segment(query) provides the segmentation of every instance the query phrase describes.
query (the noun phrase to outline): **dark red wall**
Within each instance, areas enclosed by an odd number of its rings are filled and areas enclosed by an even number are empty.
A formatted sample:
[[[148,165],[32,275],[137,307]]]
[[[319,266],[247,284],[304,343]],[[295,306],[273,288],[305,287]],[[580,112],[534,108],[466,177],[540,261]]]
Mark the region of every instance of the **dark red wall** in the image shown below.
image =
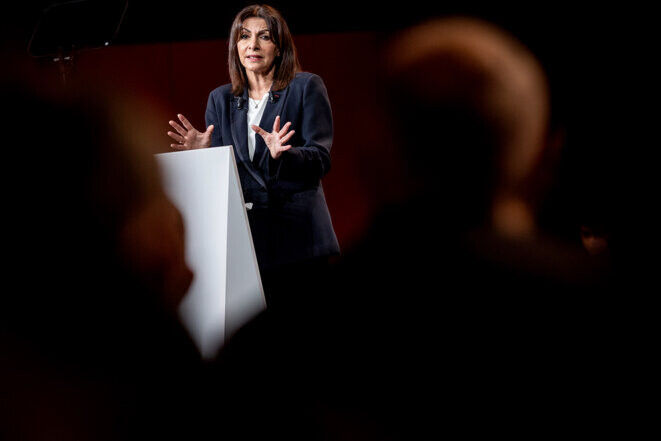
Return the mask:
[[[393,144],[388,132],[388,116],[382,102],[387,93],[379,87],[380,56],[386,37],[377,32],[299,35],[295,39],[303,69],[320,75],[326,84],[333,109],[335,134],[332,156],[332,169],[323,181],[329,207],[340,243],[345,249],[361,236],[376,206],[399,193],[399,173]],[[228,82],[226,40],[113,46],[80,53],[66,79],[71,84],[102,94],[110,94],[136,123],[133,133],[157,151],[168,151],[170,142],[168,120],[176,118],[176,113],[182,113],[198,128],[204,128],[204,116],[208,94],[215,87]],[[20,66],[38,87],[47,88],[57,87],[60,76],[52,60],[32,59],[19,53]]]

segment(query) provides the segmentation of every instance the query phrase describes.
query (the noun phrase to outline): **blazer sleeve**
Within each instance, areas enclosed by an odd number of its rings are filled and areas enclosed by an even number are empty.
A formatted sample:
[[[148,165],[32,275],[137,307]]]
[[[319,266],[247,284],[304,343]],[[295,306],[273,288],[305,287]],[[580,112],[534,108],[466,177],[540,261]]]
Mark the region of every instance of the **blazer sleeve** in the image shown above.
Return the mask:
[[[212,142],[211,146],[214,147],[221,146],[225,145],[222,139],[222,130],[220,118],[220,113],[221,109],[218,108],[217,100],[213,91],[209,95],[205,116],[206,127],[213,124],[214,126],[214,130],[212,134]]]
[[[331,166],[330,153],[333,137],[333,129],[332,112],[326,88],[321,78],[313,74],[304,85],[302,104],[302,114],[299,137],[294,137],[301,145],[295,146],[283,153],[279,159],[275,160],[269,155],[271,176],[276,179],[301,179],[307,181],[319,180],[329,171]]]

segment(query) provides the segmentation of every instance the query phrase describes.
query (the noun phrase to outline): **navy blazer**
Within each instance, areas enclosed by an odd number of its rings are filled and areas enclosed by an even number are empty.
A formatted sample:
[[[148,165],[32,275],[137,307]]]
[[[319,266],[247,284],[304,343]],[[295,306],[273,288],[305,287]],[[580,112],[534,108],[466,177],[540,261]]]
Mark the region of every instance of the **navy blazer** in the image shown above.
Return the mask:
[[[297,262],[316,257],[338,254],[340,250],[325,199],[321,179],[331,168],[330,152],[333,134],[332,113],[325,85],[320,77],[311,73],[299,73],[285,89],[272,91],[271,98],[267,103],[259,126],[270,133],[275,119],[280,114],[281,128],[287,122],[291,122],[290,130],[296,130],[289,142],[293,147],[274,161],[260,135],[255,136],[255,150],[253,160],[249,159],[247,139],[247,119],[248,93],[247,88],[241,97],[233,96],[230,84],[221,86],[210,92],[206,113],[206,125],[214,125],[212,146],[233,145],[245,202],[254,204],[248,213],[257,258],[261,269]]]

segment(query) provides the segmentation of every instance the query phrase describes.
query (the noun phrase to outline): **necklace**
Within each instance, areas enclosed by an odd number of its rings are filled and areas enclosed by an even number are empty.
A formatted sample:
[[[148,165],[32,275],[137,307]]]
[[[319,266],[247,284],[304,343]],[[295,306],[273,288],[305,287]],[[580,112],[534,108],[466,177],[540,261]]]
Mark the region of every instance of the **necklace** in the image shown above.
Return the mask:
[[[259,99],[255,99],[249,96],[249,100],[251,104],[253,104],[255,109],[257,109],[262,102],[262,101],[270,94],[266,93]]]

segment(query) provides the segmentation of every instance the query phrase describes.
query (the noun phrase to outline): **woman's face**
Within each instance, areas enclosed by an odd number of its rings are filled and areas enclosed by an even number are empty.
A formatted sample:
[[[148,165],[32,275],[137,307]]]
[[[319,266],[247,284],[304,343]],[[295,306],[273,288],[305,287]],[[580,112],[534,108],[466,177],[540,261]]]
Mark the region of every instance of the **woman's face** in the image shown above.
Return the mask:
[[[271,69],[276,57],[280,54],[277,48],[271,37],[270,32],[264,19],[256,17],[247,18],[243,23],[237,44],[238,55],[241,63],[248,72],[252,72],[258,74],[267,74]]]

